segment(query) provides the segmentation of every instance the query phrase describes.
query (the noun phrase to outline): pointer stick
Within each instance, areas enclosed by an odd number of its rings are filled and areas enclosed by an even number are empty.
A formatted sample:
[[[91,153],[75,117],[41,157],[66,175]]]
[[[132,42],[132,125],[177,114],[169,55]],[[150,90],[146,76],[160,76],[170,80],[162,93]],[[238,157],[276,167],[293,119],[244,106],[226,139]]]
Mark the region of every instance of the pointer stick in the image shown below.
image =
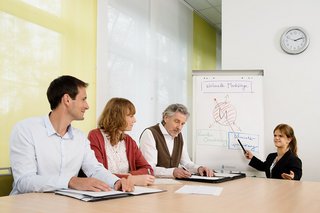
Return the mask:
[[[244,153],[245,155],[246,153],[246,151],[243,146],[240,140],[238,138],[237,140],[239,143]]]
[[[235,131],[233,129],[228,119],[227,111],[225,111],[226,119],[226,120],[228,123],[228,124],[232,131],[234,135],[237,139],[237,140],[241,147],[244,153],[245,155],[246,153],[246,151],[243,146],[241,142],[238,137],[236,137]]]

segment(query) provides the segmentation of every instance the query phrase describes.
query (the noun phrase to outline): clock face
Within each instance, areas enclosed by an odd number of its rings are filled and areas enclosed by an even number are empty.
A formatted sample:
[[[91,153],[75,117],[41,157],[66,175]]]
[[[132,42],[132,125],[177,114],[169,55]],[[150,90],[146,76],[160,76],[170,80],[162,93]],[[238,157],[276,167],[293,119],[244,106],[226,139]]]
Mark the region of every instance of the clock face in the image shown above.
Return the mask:
[[[281,38],[281,46],[284,51],[290,54],[298,54],[302,52],[308,47],[309,43],[309,39],[307,33],[301,28],[297,27],[293,27],[288,29],[283,33],[283,34]]]

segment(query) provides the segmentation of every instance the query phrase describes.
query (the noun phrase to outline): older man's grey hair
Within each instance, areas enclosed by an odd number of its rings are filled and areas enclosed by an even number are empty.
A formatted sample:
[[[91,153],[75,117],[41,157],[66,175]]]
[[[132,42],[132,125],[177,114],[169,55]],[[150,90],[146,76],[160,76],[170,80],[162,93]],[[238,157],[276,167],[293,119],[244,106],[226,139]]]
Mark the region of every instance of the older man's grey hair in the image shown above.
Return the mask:
[[[186,116],[188,118],[190,114],[188,111],[187,107],[182,104],[175,103],[177,104],[172,104],[167,107],[162,114],[162,122],[164,125],[164,119],[166,116],[170,117],[174,115],[177,112],[179,112]]]

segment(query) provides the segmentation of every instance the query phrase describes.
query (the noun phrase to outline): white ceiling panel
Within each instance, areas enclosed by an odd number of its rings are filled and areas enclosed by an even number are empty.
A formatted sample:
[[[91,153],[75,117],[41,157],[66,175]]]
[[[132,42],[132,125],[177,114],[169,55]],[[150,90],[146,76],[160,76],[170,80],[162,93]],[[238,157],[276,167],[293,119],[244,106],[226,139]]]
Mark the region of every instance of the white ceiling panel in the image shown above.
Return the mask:
[[[221,5],[221,0],[205,0],[213,6],[217,6]]]
[[[196,10],[201,10],[206,9],[212,7],[212,5],[206,0],[183,0],[186,2],[193,8]]]
[[[210,20],[215,24],[220,24],[221,22],[221,15],[215,8],[211,7],[212,8],[206,9],[201,11],[201,14],[205,16],[206,18]]]
[[[221,32],[221,0],[183,0],[192,8],[193,8],[196,13],[204,19],[211,25],[216,28],[218,32]]]

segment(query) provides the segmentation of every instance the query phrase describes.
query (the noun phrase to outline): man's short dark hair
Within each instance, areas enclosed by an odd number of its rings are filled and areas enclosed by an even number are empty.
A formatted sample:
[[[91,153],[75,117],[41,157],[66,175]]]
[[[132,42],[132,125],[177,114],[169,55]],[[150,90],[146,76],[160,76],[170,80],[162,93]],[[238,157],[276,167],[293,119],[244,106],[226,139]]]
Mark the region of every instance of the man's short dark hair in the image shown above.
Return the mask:
[[[78,88],[84,87],[88,87],[88,83],[86,83],[72,76],[67,75],[63,75],[53,80],[50,84],[47,90],[47,97],[50,104],[51,111],[52,110],[53,110],[59,105],[64,94],[67,94],[74,100],[76,96],[78,93]]]

